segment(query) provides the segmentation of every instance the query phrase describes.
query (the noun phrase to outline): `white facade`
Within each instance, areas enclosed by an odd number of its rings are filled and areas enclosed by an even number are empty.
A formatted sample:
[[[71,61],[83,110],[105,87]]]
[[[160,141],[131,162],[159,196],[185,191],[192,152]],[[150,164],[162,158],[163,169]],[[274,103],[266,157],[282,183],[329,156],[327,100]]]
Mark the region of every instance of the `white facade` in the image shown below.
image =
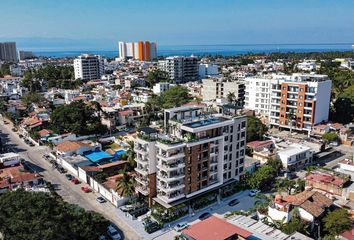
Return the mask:
[[[245,108],[252,110],[254,110],[256,114],[258,114],[262,116],[267,116],[268,118],[270,107],[270,97],[271,91],[270,89],[271,83],[269,78],[261,77],[246,77],[245,80]]]
[[[164,60],[159,60],[158,65],[159,69],[168,73],[169,79],[176,83],[183,83],[191,81],[195,81],[198,80],[199,71],[199,67],[198,60],[196,57],[191,57],[176,56],[172,57],[168,57]]]
[[[299,144],[292,144],[287,147],[287,148],[278,151],[276,156],[282,163],[284,168],[286,169],[293,170],[304,167],[305,165],[310,164],[312,163],[313,159],[313,153],[312,149],[306,146]]]
[[[100,79],[101,77],[104,73],[104,62],[101,56],[95,55],[84,54],[73,60],[75,61],[74,62],[74,69],[75,79],[80,79],[84,81],[95,80]]]
[[[161,83],[156,83],[153,87],[153,93],[157,95],[159,95],[163,92],[164,92],[169,89],[169,88],[173,86],[174,85],[167,82],[159,82]]]
[[[218,75],[218,66],[213,64],[200,64],[199,67],[199,78],[202,79],[208,76]]]
[[[20,163],[20,158],[19,154],[10,152],[12,153],[8,153],[0,154],[0,163],[1,163],[6,167],[15,165]]]

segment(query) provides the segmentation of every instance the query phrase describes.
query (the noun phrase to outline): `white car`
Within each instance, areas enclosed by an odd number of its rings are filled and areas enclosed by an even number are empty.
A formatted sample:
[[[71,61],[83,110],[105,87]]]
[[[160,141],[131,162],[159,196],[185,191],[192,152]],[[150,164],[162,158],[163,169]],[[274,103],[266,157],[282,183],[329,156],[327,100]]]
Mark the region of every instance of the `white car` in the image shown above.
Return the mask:
[[[180,222],[182,223],[178,223],[175,227],[175,229],[178,233],[179,232],[188,227],[188,223],[186,222]]]
[[[110,225],[109,225],[107,229],[107,233],[110,237],[111,239],[116,240],[121,240],[122,238],[121,236],[114,226]]]
[[[254,197],[256,194],[260,192],[260,190],[256,189],[252,189],[251,191],[250,189],[249,195],[250,197]]]

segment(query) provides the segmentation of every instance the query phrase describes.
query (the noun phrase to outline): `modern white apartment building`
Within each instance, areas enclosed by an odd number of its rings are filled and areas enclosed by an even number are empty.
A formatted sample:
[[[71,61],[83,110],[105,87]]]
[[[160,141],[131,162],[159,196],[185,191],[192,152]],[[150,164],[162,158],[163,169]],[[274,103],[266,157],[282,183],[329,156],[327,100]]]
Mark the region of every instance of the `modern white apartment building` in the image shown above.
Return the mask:
[[[223,77],[218,77],[220,78],[212,78],[204,79],[202,80],[203,84],[202,93],[203,97],[203,101],[207,101],[219,99],[226,99],[228,94],[233,92],[240,106],[242,106],[244,101],[245,93],[245,85],[243,81],[233,81]]]
[[[82,55],[75,59],[74,60],[74,69],[75,79],[80,79],[84,81],[86,81],[100,79],[101,77],[104,73],[104,62],[101,56],[97,55],[83,54]]]
[[[218,75],[218,66],[213,64],[200,64],[199,67],[199,78],[202,79],[203,79],[207,76],[213,76]]]
[[[2,60],[8,62],[16,62],[18,61],[17,54],[16,42],[0,42],[0,60]]]
[[[149,128],[142,128],[135,142],[137,166],[136,170],[137,174],[136,180],[138,184],[136,188],[137,192],[148,198],[150,206],[154,201],[165,207],[170,207],[178,203],[191,199],[195,196],[221,187],[231,182],[237,181],[244,172],[244,160],[246,140],[246,117],[242,116],[237,117],[223,116],[219,114],[205,115],[201,108],[190,106],[184,106],[165,110],[165,126],[166,132],[158,135],[156,130]]]
[[[270,104],[270,88],[271,84],[270,81],[271,77],[262,77],[256,76],[254,77],[246,77],[245,80],[245,108],[249,109],[254,110],[257,115],[265,116],[269,116]]]
[[[284,168],[291,171],[296,170],[302,168],[306,165],[311,164],[313,161],[313,152],[314,152],[311,148],[304,145],[294,143],[290,145],[286,148],[278,151],[276,155],[277,159],[281,161]]]
[[[328,121],[332,81],[325,75],[296,73],[292,75],[274,75],[250,77],[245,79],[246,85],[245,107],[250,109],[255,110],[256,114],[262,115],[268,117],[270,126],[285,128],[309,132],[313,126],[319,123]]]
[[[157,95],[159,95],[167,90],[173,86],[175,85],[173,84],[171,84],[167,82],[159,82],[161,83],[156,83],[153,87],[153,93]]]
[[[152,61],[156,59],[157,59],[157,46],[156,42],[142,41],[138,41],[140,42],[120,42],[118,43],[119,53],[119,58],[122,59],[133,59],[143,61]]]
[[[191,81],[195,81],[198,80],[199,72],[199,66],[198,59],[195,57],[174,56],[172,57],[168,57],[164,60],[159,60],[158,65],[159,69],[164,71],[167,72],[170,79],[171,80],[176,83],[183,83]]]

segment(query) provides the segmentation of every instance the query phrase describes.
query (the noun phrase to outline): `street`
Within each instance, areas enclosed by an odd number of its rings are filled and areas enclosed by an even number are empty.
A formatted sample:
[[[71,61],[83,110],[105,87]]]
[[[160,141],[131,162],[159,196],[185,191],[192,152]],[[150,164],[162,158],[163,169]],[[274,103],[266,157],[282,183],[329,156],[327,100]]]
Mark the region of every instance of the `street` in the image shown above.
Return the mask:
[[[100,195],[93,193],[85,193],[80,190],[80,187],[84,184],[75,185],[66,179],[64,174],[60,174],[57,170],[53,169],[51,164],[42,157],[44,153],[49,153],[50,151],[47,147],[43,146],[38,147],[38,146],[31,147],[24,143],[24,141],[14,132],[10,129],[12,128],[10,124],[6,125],[1,122],[0,127],[2,141],[8,149],[18,153],[23,158],[31,163],[31,167],[43,176],[48,181],[57,186],[57,193],[62,196],[64,200],[70,203],[75,204],[87,210],[98,212],[113,223],[119,227],[123,234],[125,239],[132,240],[141,239],[134,229],[130,226],[116,214],[116,208],[108,202],[101,204],[96,201],[96,197]]]

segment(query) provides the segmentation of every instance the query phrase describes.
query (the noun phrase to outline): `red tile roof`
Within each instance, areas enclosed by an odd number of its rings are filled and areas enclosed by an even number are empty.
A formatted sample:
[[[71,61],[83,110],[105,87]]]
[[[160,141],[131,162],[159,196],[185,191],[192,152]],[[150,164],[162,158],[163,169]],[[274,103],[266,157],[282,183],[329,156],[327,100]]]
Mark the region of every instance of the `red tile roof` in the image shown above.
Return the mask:
[[[49,135],[53,133],[53,131],[51,130],[45,129],[43,129],[38,132],[41,137],[44,137]]]
[[[353,229],[346,231],[340,234],[340,236],[346,240],[353,240],[354,238],[354,226]]]
[[[252,233],[246,230],[232,224],[215,216],[212,216],[208,218],[189,227],[182,231],[183,234],[188,236],[195,240],[224,240],[229,238],[234,235],[239,236],[246,238],[251,237]]]
[[[129,109],[122,111],[119,112],[119,115],[123,116],[127,116],[128,115],[133,114],[133,110]]]
[[[334,175],[324,174],[322,174],[318,172],[314,172],[309,175],[305,177],[306,180],[325,184],[332,184],[340,187],[344,185],[347,181],[347,180]]]
[[[254,141],[247,143],[247,146],[254,149],[264,147],[262,148],[273,145],[274,144],[272,140],[268,140],[266,141]]]
[[[78,149],[83,146],[88,146],[90,145],[81,142],[75,141],[71,141],[67,140],[67,141],[60,142],[57,146],[57,150],[61,152],[66,152],[79,150]]]

